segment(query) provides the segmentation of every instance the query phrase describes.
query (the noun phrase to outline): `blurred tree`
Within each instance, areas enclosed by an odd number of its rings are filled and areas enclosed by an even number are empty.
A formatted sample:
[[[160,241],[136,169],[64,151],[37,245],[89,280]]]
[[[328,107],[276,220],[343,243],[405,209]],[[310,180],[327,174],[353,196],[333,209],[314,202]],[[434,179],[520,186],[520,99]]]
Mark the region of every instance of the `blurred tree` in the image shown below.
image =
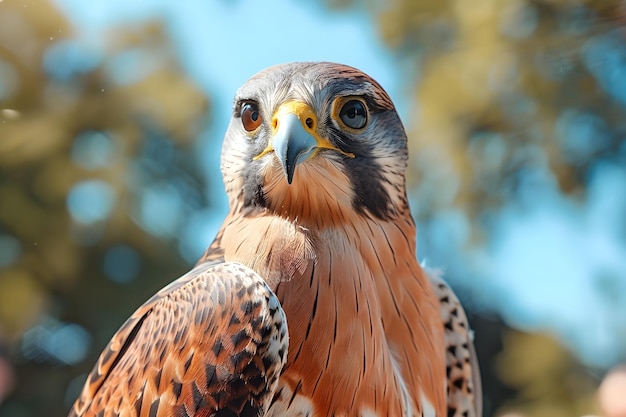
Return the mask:
[[[506,405],[505,409],[527,416],[550,417],[564,417],[579,416],[598,411],[595,396],[597,382],[572,354],[565,349],[551,335],[526,333],[515,331],[508,331],[504,338],[504,349],[496,361],[496,366],[502,380],[519,391],[517,398]]]
[[[473,0],[404,0],[359,2],[348,0],[326,0],[328,6],[338,9],[365,4],[376,20],[381,38],[396,54],[415,98],[408,127],[411,152],[409,179],[413,210],[420,227],[419,240],[430,262],[448,267],[447,279],[472,291],[467,281],[478,267],[468,264],[468,254],[492,243],[500,208],[513,204],[520,214],[534,205],[546,186],[579,204],[590,199],[588,188],[599,166],[626,167],[626,0]],[[507,365],[502,377],[520,394],[515,404],[533,402],[523,409],[527,416],[575,415],[589,409],[589,396],[599,380],[579,370],[581,366],[551,339],[536,335],[511,336],[502,353]],[[624,304],[613,301],[624,294],[624,276],[601,270],[593,277],[598,287],[597,299],[607,321],[615,321],[606,330],[614,331],[611,342],[621,349],[622,361],[626,355]],[[486,389],[488,412],[494,412],[511,392],[496,393],[491,384]],[[626,216],[616,214],[613,235],[623,245],[626,240]],[[479,355],[487,368],[493,359],[484,354],[492,350],[479,336]],[[457,232],[463,234],[456,242],[440,230],[452,221]],[[538,367],[532,377],[525,374],[532,360]],[[472,295],[464,294],[466,305],[472,307]],[[614,193],[623,195],[626,190],[616,188]]]
[[[77,394],[80,383],[108,339],[130,313],[169,278],[177,276],[188,267],[177,251],[177,238],[191,213],[207,206],[206,185],[197,166],[192,142],[207,125],[208,100],[182,71],[166,32],[159,23],[117,29],[95,42],[74,39],[72,27],[50,2],[0,1],[0,345],[5,345],[19,377],[13,394],[0,408],[0,417],[64,415]]]
[[[589,171],[600,158],[623,162],[626,157],[622,149],[626,130],[626,121],[623,117],[626,100],[625,80],[616,73],[624,68],[626,33],[620,26],[626,15],[626,1],[571,2],[567,1],[481,0],[473,3],[460,0],[415,2],[400,0],[380,16],[382,37],[392,46],[421,63],[419,82],[416,87],[418,120],[412,126],[413,146],[420,162],[412,165],[414,178],[418,179],[417,215],[422,218],[454,204],[475,218],[507,199],[515,198],[536,171],[545,169],[554,177],[563,191],[569,193],[584,192]]]

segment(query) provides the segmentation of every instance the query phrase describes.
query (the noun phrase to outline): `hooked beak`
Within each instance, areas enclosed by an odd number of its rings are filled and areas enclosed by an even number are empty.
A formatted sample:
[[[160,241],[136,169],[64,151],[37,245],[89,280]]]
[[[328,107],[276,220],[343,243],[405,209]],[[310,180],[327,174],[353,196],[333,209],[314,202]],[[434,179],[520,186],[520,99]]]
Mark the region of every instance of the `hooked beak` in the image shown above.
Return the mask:
[[[283,116],[278,128],[272,140],[275,153],[281,163],[289,185],[292,181],[296,166],[300,163],[312,157],[316,152],[318,148],[318,142],[315,137],[310,134],[303,128],[302,124],[296,115],[292,113],[288,113]]]
[[[267,153],[274,151],[281,164],[288,183],[291,184],[297,165],[313,157],[322,149],[333,149],[353,159],[354,155],[343,151],[336,147],[326,138],[319,136],[316,131],[317,123],[317,117],[311,108],[306,103],[295,101],[287,101],[280,106],[272,118],[272,137],[266,149],[253,159],[259,159]]]

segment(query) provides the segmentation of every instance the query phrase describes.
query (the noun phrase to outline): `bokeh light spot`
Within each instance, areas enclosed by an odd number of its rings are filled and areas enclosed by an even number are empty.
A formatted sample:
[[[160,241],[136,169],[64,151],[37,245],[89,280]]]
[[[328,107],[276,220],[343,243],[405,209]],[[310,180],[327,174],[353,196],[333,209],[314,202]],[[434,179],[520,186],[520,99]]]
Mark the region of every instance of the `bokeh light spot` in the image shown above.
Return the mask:
[[[12,236],[4,234],[0,234],[0,267],[5,267],[9,266],[15,262],[19,257],[21,253],[21,245],[19,241]]]
[[[132,247],[125,245],[118,245],[110,248],[104,255],[104,263],[103,267],[105,275],[110,279],[115,282],[123,284],[128,283],[135,279],[139,271],[141,264],[141,259],[137,251]]]
[[[43,63],[45,72],[54,78],[60,81],[70,81],[75,75],[87,73],[93,70],[101,64],[102,58],[101,54],[95,49],[75,40],[57,42],[49,47],[45,53]]]
[[[22,353],[24,357],[32,361],[40,363],[48,362],[55,363],[60,363],[68,365],[73,365],[78,363],[85,359],[91,343],[91,336],[83,327],[76,324],[62,322],[49,318],[49,319],[24,333],[22,344]]]
[[[111,186],[104,182],[99,180],[87,180],[79,183],[72,188],[67,197],[67,206],[72,217],[80,223],[89,224],[104,220],[107,218],[111,211],[115,202],[115,193]]]
[[[139,223],[144,229],[153,234],[162,237],[168,238],[174,236],[178,229],[183,213],[183,203],[177,190],[169,184],[156,184],[147,187],[140,192],[140,202],[138,216]]]
[[[585,163],[595,154],[610,146],[610,139],[606,123],[598,117],[590,113],[581,113],[570,111],[564,111],[558,120],[556,127],[560,140],[564,155],[570,162],[577,164]]]
[[[150,53],[139,48],[135,48],[118,54],[112,57],[106,67],[107,75],[115,84],[122,85],[130,85],[138,82],[145,78],[155,71],[164,64],[165,57],[161,57],[154,53]]]
[[[101,168],[107,166],[111,160],[115,151],[115,147],[113,142],[109,136],[103,132],[90,130],[78,134],[74,142],[71,153],[73,159],[76,163],[84,168],[89,170]]]

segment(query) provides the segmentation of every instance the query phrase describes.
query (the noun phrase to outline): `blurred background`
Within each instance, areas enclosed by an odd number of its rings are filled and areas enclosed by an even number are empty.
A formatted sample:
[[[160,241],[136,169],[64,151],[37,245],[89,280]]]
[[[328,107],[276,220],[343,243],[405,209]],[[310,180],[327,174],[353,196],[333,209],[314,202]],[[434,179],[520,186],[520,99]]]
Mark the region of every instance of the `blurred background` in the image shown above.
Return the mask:
[[[599,403],[596,391],[608,372],[626,361],[626,0],[349,0],[257,2],[253,0],[173,1],[165,0],[0,0],[0,417],[65,416],[99,352],[128,315],[159,288],[188,270],[212,239],[227,210],[218,161],[235,89],[254,73],[272,64],[300,60],[331,60],[355,66],[375,77],[393,97],[410,136],[409,192],[418,228],[418,256],[431,266],[442,267],[466,307],[474,328],[484,383],[485,416],[547,416],[617,415]],[[626,398],[626,387],[611,397]]]

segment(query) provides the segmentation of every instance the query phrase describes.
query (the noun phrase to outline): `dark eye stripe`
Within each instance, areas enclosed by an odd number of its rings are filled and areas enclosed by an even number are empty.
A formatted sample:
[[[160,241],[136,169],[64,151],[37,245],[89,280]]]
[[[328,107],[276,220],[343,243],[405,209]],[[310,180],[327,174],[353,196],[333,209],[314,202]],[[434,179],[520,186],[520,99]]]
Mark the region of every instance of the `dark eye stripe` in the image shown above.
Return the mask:
[[[354,185],[355,197],[353,204],[355,210],[362,212],[365,208],[374,216],[381,219],[388,219],[392,214],[390,208],[390,197],[385,188],[382,184],[385,180],[382,168],[376,160],[373,154],[376,145],[364,140],[355,140],[351,134],[331,126],[329,135],[335,146],[339,147],[343,151],[355,154],[356,158],[348,158],[344,159],[345,171]]]

